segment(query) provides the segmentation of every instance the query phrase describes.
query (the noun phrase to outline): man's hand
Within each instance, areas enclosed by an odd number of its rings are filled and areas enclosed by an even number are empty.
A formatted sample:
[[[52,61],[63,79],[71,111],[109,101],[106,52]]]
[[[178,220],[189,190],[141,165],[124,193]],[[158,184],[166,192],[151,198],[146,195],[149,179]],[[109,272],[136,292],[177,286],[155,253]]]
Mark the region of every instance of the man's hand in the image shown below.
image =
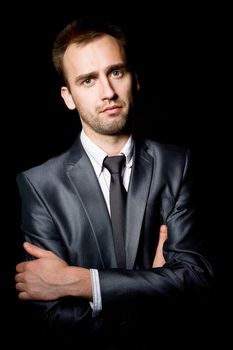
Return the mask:
[[[157,244],[156,254],[153,263],[152,267],[162,267],[166,262],[163,255],[163,245],[166,240],[168,236],[167,227],[166,225],[161,225],[160,229],[158,245]]]
[[[45,250],[38,247],[27,242],[24,242],[24,248],[27,253],[38,259],[29,261],[25,261],[18,264],[16,268],[17,273],[15,278],[16,282],[16,288],[19,292],[19,298],[22,300],[54,300],[64,296],[79,296],[87,298],[88,300],[92,300],[92,294],[90,270],[78,267],[70,266],[63,260],[51,251]]]

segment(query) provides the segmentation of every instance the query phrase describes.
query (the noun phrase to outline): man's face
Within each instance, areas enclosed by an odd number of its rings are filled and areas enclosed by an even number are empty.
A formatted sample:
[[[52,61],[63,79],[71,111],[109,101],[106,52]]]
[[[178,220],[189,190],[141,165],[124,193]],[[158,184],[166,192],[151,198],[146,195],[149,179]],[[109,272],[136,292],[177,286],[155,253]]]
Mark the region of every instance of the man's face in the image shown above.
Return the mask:
[[[133,101],[133,77],[126,64],[124,51],[120,46],[115,38],[105,35],[88,43],[80,45],[74,44],[70,45],[65,53],[63,62],[66,76],[70,87],[62,87],[61,93],[68,108],[78,110],[83,128],[87,133],[92,132],[105,135],[112,135],[121,133],[124,129]]]

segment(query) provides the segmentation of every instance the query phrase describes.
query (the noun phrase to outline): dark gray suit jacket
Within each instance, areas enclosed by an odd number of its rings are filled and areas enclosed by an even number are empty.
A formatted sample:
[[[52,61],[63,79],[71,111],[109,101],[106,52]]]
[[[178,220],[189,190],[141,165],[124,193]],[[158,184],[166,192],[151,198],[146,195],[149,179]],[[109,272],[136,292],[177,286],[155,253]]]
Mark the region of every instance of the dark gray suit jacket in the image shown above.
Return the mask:
[[[103,310],[99,317],[94,318],[88,301],[77,298],[65,298],[56,301],[31,303],[42,319],[51,328],[88,331],[93,332],[102,328],[106,318],[114,318],[114,312],[121,310],[121,316],[117,320],[123,324],[130,322],[129,312],[127,311],[126,322],[123,310],[135,310],[140,309],[154,312],[153,308],[160,304],[162,300],[168,301],[190,296],[199,296],[209,289],[212,273],[211,267],[202,252],[202,242],[196,223],[195,204],[193,199],[189,152],[181,147],[162,144],[149,140],[135,142],[134,160],[127,198],[126,250],[127,270],[117,269],[110,218],[96,175],[78,137],[71,149],[39,166],[18,174],[17,181],[22,203],[22,229],[27,240],[41,247],[51,250],[71,264],[99,270]],[[169,236],[164,248],[164,252],[167,263],[165,268],[151,269],[157,243],[159,228],[162,223],[167,223]]]

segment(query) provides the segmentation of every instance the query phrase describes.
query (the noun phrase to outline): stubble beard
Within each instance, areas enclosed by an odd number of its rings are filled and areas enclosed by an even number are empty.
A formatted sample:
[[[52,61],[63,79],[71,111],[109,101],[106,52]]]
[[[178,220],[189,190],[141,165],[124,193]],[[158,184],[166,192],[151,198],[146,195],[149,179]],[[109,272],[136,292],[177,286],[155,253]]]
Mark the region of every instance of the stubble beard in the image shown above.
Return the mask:
[[[80,111],[79,114],[81,119],[83,123],[87,124],[93,131],[99,134],[106,135],[114,135],[124,133],[127,129],[127,127],[129,123],[129,112],[130,108],[126,108],[128,109],[121,115],[116,117],[104,117],[102,118],[98,112],[96,114],[92,114],[84,111]]]

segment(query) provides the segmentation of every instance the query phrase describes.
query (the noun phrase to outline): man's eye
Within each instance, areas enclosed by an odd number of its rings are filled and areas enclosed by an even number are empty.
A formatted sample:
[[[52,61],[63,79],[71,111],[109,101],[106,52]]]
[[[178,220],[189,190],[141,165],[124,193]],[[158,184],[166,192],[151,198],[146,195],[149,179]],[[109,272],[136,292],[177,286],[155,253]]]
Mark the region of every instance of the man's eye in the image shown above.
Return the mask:
[[[121,70],[113,70],[112,73],[113,76],[116,77],[121,77],[123,75]]]
[[[93,81],[91,80],[93,79],[85,79],[83,82],[84,85],[91,85]]]

